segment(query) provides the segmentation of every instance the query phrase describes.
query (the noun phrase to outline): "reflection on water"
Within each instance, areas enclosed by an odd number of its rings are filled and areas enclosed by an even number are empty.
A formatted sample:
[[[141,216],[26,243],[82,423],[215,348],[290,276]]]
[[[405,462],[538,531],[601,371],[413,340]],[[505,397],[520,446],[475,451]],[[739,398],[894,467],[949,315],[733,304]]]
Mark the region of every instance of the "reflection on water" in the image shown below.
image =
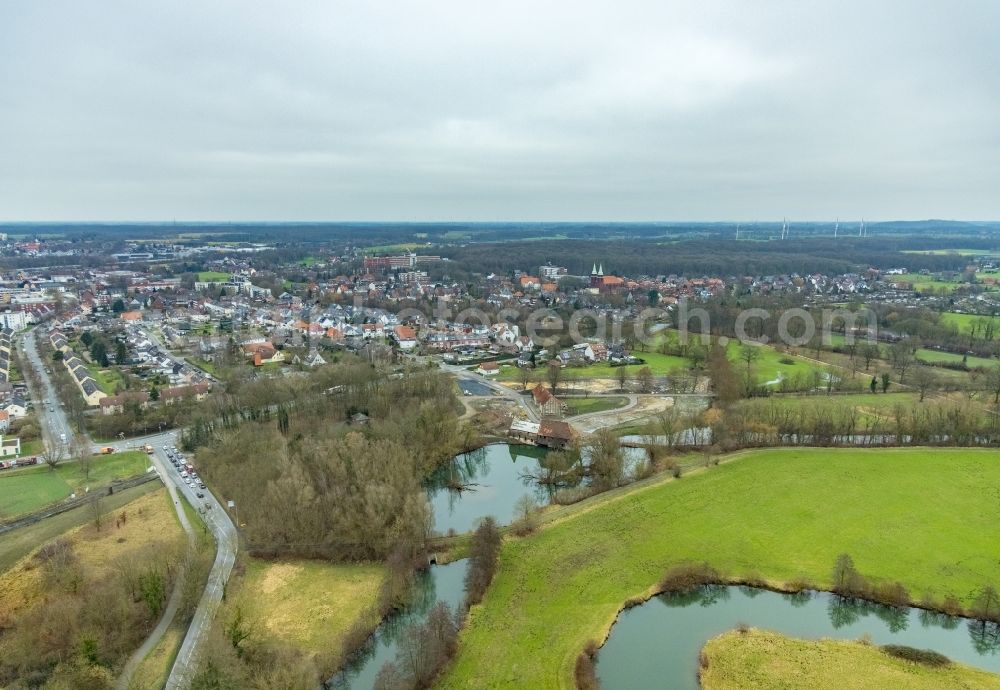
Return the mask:
[[[577,486],[586,482],[581,472],[571,472],[558,484],[539,482],[538,478],[545,475],[547,454],[545,449],[533,446],[512,444],[494,444],[457,456],[454,460],[439,467],[427,481],[426,486],[434,517],[434,529],[444,535],[451,530],[460,533],[473,530],[484,516],[493,515],[501,525],[509,524],[514,518],[516,502],[526,494],[532,496],[539,505],[547,505],[556,491]],[[623,447],[626,477],[633,477],[646,459],[645,450]],[[582,463],[586,463],[587,454],[584,448]]]
[[[539,483],[536,479],[544,466],[545,449],[524,445],[494,444],[457,456],[452,462],[442,465],[429,479],[426,486],[434,517],[434,530],[445,534],[451,530],[460,533],[473,530],[484,516],[492,515],[501,524],[508,524],[513,520],[516,501],[526,494],[530,495],[541,505],[547,504],[557,487]]]
[[[444,602],[456,611],[464,595],[463,583],[465,572],[466,560],[461,560],[445,565],[435,566],[419,573],[414,581],[411,602],[404,610],[396,611],[386,617],[363,647],[345,666],[343,670],[326,683],[326,687],[337,690],[366,690],[372,688],[378,672],[385,663],[395,659],[400,637],[410,625],[423,623],[429,611],[439,602]]]
[[[700,650],[708,640],[742,623],[795,637],[809,639],[823,638],[856,639],[867,634],[875,644],[897,644],[937,651],[956,661],[1000,673],[1000,625],[911,608],[900,609],[820,592],[776,593],[752,587],[712,585],[682,593],[660,595],[650,602],[623,612],[598,656],[597,673],[604,688],[656,688],[697,689],[697,661]]]

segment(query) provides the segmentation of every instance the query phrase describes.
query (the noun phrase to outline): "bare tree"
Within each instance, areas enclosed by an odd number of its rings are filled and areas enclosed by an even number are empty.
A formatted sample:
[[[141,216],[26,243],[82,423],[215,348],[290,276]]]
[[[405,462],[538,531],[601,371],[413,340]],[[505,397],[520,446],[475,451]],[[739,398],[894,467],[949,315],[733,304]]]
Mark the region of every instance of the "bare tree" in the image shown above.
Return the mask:
[[[902,383],[905,377],[907,371],[915,361],[914,354],[914,350],[910,342],[903,340],[892,345],[889,349],[889,357],[892,368],[898,374],[900,383]]]
[[[619,385],[619,389],[623,391],[625,390],[626,383],[628,379],[628,372],[625,366],[619,366],[617,369],[616,374]]]
[[[94,524],[99,531],[102,525],[104,514],[104,509],[103,498],[99,492],[93,492],[89,494],[87,505]]]
[[[643,366],[637,373],[637,379],[641,392],[648,393],[652,391],[654,378],[651,369],[647,366]]]
[[[53,470],[61,463],[65,456],[65,446],[61,443],[53,443],[45,446],[41,454],[43,461]]]
[[[877,343],[867,343],[861,346],[861,356],[864,360],[864,367],[866,372],[868,371],[872,362],[880,358],[881,354],[881,349]]]
[[[994,394],[994,404],[1000,404],[1000,365],[996,365],[985,372],[984,381],[987,390]]]
[[[912,375],[911,382],[914,387],[919,391],[919,401],[923,402],[927,393],[937,386],[937,378],[930,367],[920,366],[915,369]]]
[[[561,363],[556,358],[555,360],[550,361],[547,367],[546,377],[553,394],[555,394],[562,375]]]
[[[533,373],[531,368],[525,366],[518,369],[518,378],[522,385],[523,390],[527,390],[528,386],[531,382],[533,378]]]
[[[73,436],[70,446],[70,456],[76,458],[78,462],[85,479],[89,480],[90,472],[92,468],[92,462],[93,458],[89,441],[83,434],[78,433]]]

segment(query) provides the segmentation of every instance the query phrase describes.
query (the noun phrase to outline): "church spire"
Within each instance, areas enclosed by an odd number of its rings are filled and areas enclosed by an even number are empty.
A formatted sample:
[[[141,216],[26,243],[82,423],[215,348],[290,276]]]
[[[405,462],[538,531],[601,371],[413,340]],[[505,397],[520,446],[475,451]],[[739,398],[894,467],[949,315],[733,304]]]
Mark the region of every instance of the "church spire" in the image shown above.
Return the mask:
[[[601,264],[598,270],[598,276],[603,276],[604,274],[603,268],[603,264]]]

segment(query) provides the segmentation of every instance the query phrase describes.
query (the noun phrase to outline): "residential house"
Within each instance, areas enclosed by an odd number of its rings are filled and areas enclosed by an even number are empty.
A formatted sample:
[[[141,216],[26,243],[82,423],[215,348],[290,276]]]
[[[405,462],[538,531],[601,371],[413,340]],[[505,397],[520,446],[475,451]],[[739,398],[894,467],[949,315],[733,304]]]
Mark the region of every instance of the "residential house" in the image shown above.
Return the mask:
[[[178,386],[165,388],[160,391],[160,401],[165,405],[171,405],[178,401],[188,398],[197,401],[203,400],[209,391],[209,385],[203,382],[185,386]]]
[[[10,420],[22,418],[27,415],[27,404],[24,399],[19,396],[15,395],[0,406],[0,409],[7,413]]]
[[[114,396],[105,396],[99,400],[99,404],[102,415],[109,416],[115,414],[122,414],[128,406],[134,405],[141,409],[146,409],[149,404],[149,395],[145,392],[124,392]]]
[[[0,434],[0,457],[18,456],[21,452],[21,446],[19,437],[5,438]]]
[[[485,376],[491,376],[499,374],[499,365],[494,361],[481,362],[476,371],[478,373]]]
[[[407,350],[415,348],[418,343],[415,330],[409,326],[399,325],[394,327],[393,332],[393,338],[397,344],[402,349]]]

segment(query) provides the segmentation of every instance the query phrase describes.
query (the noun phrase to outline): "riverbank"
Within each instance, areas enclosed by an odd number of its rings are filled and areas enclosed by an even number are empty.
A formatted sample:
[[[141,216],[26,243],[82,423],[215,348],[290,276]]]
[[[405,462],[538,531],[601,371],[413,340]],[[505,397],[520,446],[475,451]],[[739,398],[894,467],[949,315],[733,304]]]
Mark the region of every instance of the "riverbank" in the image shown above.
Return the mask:
[[[917,601],[938,601],[953,595],[966,607],[979,589],[1000,579],[988,556],[1000,535],[1000,509],[988,488],[1000,480],[1000,467],[991,451],[930,449],[870,450],[840,449],[778,449],[740,453],[741,459],[673,480],[661,478],[559,511],[533,536],[504,543],[499,572],[482,605],[473,609],[468,628],[462,633],[457,660],[442,680],[442,687],[484,687],[504,683],[536,687],[572,687],[576,659],[586,646],[605,639],[622,606],[630,600],[649,598],[669,567],[685,561],[708,561],[725,578],[743,578],[778,588],[797,581],[827,588],[836,555],[850,552],[861,573],[878,581],[901,581]]]
[[[746,688],[761,690],[776,690],[792,687],[807,687],[813,690],[866,690],[872,688],[904,687],[910,690],[956,690],[968,688],[987,690],[1000,690],[1000,676],[955,663],[939,666],[913,662],[891,655],[880,647],[860,642],[837,640],[802,640],[752,628],[746,632],[732,631],[716,637],[705,646],[701,656],[699,672],[702,690],[742,690]]]

